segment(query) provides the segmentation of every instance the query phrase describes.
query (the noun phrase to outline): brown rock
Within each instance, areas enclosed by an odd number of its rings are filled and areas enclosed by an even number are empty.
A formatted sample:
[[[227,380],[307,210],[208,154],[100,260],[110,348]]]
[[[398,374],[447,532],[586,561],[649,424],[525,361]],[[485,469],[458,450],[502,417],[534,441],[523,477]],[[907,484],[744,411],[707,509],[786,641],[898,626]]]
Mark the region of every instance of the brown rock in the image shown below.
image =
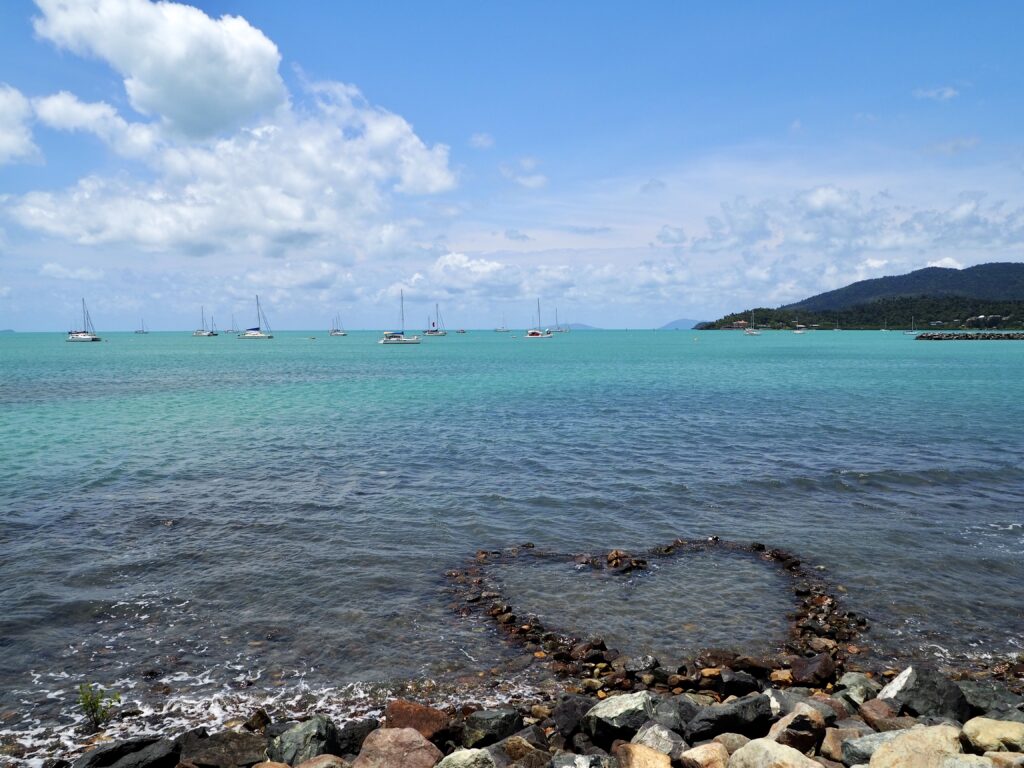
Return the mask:
[[[682,753],[677,761],[681,768],[726,768],[729,761],[730,755],[726,747],[721,742],[713,742],[695,747]]]
[[[724,733],[714,737],[713,741],[723,744],[726,748],[730,755],[750,741],[750,739],[742,734],[732,733]]]
[[[350,763],[340,757],[334,755],[324,754],[310,759],[299,764],[296,768],[350,768]]]
[[[271,761],[260,762],[251,767],[254,768],[291,768],[285,763]]]
[[[767,738],[795,749],[805,754],[815,750],[821,742],[825,732],[825,720],[820,712],[808,704],[798,703],[791,712],[783,717],[771,726]]]
[[[431,740],[440,732],[447,728],[449,723],[448,715],[443,711],[421,704],[407,700],[397,699],[388,703],[385,710],[386,728],[413,728],[426,739]]]
[[[894,718],[899,714],[898,710],[887,700],[877,698],[866,701],[858,707],[858,713],[863,720],[875,730],[879,730],[875,725],[875,721]]]
[[[941,768],[947,758],[961,754],[959,731],[956,727],[945,725],[939,726],[915,728],[906,731],[890,741],[883,744],[872,754],[870,761],[871,768]]]
[[[643,745],[627,743],[621,743],[613,750],[613,754],[618,760],[619,768],[671,768],[671,760],[669,756]]]
[[[844,768],[844,764],[821,756],[816,756],[811,758],[817,763],[825,768]]]
[[[375,730],[368,735],[357,758],[352,764],[352,768],[433,768],[442,758],[442,753],[413,728],[385,728]]]
[[[829,654],[821,653],[808,658],[798,657],[791,662],[791,669],[793,682],[798,685],[811,686],[822,686],[831,681],[835,675],[835,663]]]
[[[831,760],[842,761],[842,742],[848,739],[858,738],[871,732],[869,728],[866,727],[862,729],[854,728],[827,728],[820,747],[820,751],[821,755]]]
[[[792,671],[788,669],[778,669],[771,672],[769,676],[771,682],[780,685],[791,685],[793,682],[793,678]]]

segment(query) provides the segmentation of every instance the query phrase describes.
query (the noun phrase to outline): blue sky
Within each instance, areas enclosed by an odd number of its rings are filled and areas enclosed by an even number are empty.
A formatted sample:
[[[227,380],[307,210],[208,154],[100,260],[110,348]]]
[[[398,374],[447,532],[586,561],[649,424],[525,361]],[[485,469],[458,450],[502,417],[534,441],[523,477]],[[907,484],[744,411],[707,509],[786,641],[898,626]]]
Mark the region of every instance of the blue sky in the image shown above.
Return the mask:
[[[156,5],[145,0],[10,1],[0,24],[0,327],[63,330],[84,294],[100,329],[131,328],[142,315],[152,329],[192,327],[201,304],[221,318],[246,315],[258,291],[276,327],[320,328],[339,310],[349,327],[393,326],[400,289],[414,318],[439,301],[450,325],[528,324],[537,296],[551,316],[607,327],[659,325],[677,317],[709,318],[750,306],[776,305],[861,279],[919,268],[1024,259],[1024,92],[1019,41],[1024,9],[1019,3],[772,3],[695,4],[218,2]]]

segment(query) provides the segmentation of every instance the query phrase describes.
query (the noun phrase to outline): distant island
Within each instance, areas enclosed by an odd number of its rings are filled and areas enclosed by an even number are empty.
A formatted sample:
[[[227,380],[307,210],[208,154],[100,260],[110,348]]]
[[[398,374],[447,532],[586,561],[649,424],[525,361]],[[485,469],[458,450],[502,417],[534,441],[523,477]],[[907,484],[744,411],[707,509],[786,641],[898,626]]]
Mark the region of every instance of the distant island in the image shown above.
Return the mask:
[[[701,324],[701,321],[690,319],[683,318],[674,320],[658,328],[658,330],[690,330]]]
[[[748,308],[696,326],[697,330],[710,330],[744,328],[752,323],[758,328],[785,329],[797,326],[856,329],[892,329],[1024,328],[1024,263],[989,263],[960,270],[956,269],[929,267],[906,274],[861,281],[778,308]]]

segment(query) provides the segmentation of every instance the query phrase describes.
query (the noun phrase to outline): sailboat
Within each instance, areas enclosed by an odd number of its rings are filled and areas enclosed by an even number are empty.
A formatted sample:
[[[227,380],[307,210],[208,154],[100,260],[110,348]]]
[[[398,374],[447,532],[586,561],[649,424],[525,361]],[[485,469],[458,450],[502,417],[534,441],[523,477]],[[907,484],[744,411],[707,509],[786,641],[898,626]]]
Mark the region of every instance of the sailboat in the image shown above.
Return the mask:
[[[446,336],[447,332],[445,328],[439,312],[439,305],[435,304],[435,318],[432,322],[428,317],[428,329],[424,331],[424,336]]]
[[[219,335],[214,331],[207,328],[206,324],[204,307],[201,307],[201,327],[193,332],[193,337],[213,337]]]
[[[98,342],[102,339],[96,334],[84,298],[82,300],[82,329],[69,331],[66,341],[71,342]]]
[[[556,321],[554,331],[560,333],[567,333],[570,329],[567,327],[562,327],[559,322],[558,315],[558,311],[556,306],[555,311],[555,319]]]
[[[911,330],[907,331],[903,331],[904,335],[917,335],[915,320],[914,316],[912,316],[912,325]]]
[[[505,316],[503,315],[502,321],[502,325],[499,327],[494,329],[495,332],[504,333],[508,333],[509,329],[506,326]]]
[[[547,338],[552,338],[553,335],[551,329],[540,329],[540,318],[541,318],[539,297],[537,303],[537,313],[538,327],[526,331],[524,338],[532,339]]]
[[[347,336],[347,332],[343,329],[340,318],[340,314],[339,312],[332,321],[332,325],[328,336],[336,336],[340,337]]]
[[[760,336],[761,332],[756,329],[754,321],[754,314],[753,309],[750,314],[750,321],[748,327],[744,329],[744,334],[748,336]]]
[[[419,336],[405,336],[404,327],[404,291],[400,291],[401,321],[402,330],[399,332],[389,331],[385,331],[378,343],[383,344],[420,344],[421,340]]]
[[[140,318],[140,328],[134,331],[135,334],[148,334],[149,332],[145,326],[144,319]]]
[[[839,331],[843,330],[843,329],[839,327],[839,318],[838,314],[837,314],[833,331]]]
[[[271,331],[268,321],[261,307],[258,295],[256,297],[257,319],[257,326],[247,329],[242,333],[238,335],[238,339],[250,339],[254,340],[267,339],[273,339],[273,335],[268,331]]]
[[[231,327],[224,332],[229,333],[237,334],[238,332],[237,324],[233,312],[231,315]]]

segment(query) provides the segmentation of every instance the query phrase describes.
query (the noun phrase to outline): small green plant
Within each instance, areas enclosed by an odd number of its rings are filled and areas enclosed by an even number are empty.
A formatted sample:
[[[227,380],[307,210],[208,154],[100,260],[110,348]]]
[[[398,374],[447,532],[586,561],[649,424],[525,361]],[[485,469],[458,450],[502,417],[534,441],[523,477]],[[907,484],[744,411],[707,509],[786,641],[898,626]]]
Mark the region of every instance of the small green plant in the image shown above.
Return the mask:
[[[79,687],[79,703],[88,721],[93,730],[98,730],[110,719],[112,708],[120,703],[120,695],[116,692],[108,693],[97,685],[90,683],[82,683]]]

